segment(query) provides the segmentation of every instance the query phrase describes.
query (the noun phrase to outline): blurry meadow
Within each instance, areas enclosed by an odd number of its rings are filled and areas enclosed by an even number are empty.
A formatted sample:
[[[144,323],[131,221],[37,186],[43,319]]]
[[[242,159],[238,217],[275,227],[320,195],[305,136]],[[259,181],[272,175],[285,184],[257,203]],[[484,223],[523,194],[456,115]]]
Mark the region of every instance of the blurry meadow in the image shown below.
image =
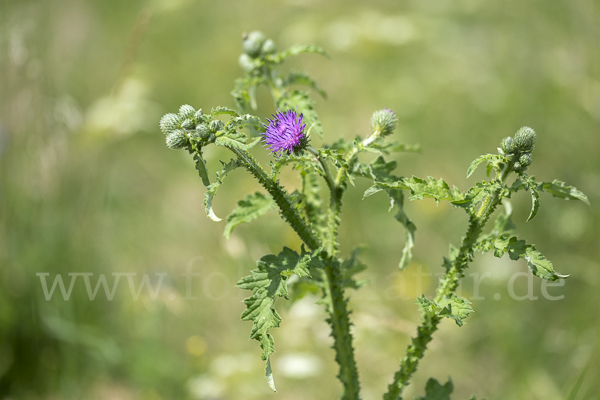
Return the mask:
[[[600,399],[600,57],[600,4],[597,0],[484,2],[475,0],[345,1],[286,0],[219,1],[3,0],[0,11],[0,400],[83,399],[103,400],[334,399],[340,392],[327,324],[316,296],[276,304],[284,322],[273,333],[278,349],[272,358],[278,394],[267,388],[258,343],[248,340],[251,324],[239,320],[247,293],[234,287],[263,254],[301,246],[293,231],[279,220],[275,211],[259,221],[239,226],[228,241],[221,235],[225,222],[213,223],[204,214],[204,189],[187,152],[167,150],[157,124],[161,116],[187,103],[197,108],[235,105],[229,93],[241,71],[237,63],[243,31],[261,30],[282,48],[298,43],[322,45],[331,55],[331,61],[313,54],[296,58],[284,68],[307,70],[329,95],[327,100],[314,96],[327,142],[368,133],[370,113],[385,106],[395,110],[400,120],[396,133],[407,144],[421,144],[422,152],[397,155],[398,175],[442,178],[463,190],[485,175],[483,167],[467,182],[466,168],[477,155],[495,152],[501,139],[526,125],[536,129],[538,140],[530,173],[544,181],[560,179],[588,194],[592,207],[543,195],[539,216],[525,224],[531,203],[528,194],[514,197],[515,220],[523,238],[537,245],[560,273],[571,274],[564,286],[547,288],[556,301],[545,299],[538,279],[533,280],[533,299],[517,300],[508,290],[525,297],[529,281],[523,276],[506,285],[513,274],[528,271],[526,264],[479,254],[468,273],[488,274],[477,287],[468,275],[461,295],[473,299],[474,313],[462,328],[444,321],[405,398],[421,395],[428,377],[455,381],[455,398],[574,400]],[[418,322],[416,296],[431,295],[449,242],[458,244],[467,224],[463,211],[429,200],[407,204],[407,211],[418,227],[414,260],[404,272],[396,271],[405,233],[388,212],[384,194],[361,200],[366,185],[359,181],[345,200],[341,231],[341,249],[345,255],[355,243],[364,243],[363,260],[370,268],[360,276],[370,283],[351,295],[358,363],[365,400],[381,397]],[[58,286],[48,301],[41,284],[62,273],[68,290],[71,273],[87,273],[93,288],[103,273],[111,287],[117,273],[122,275],[111,301],[101,288],[91,301],[82,275],[77,276],[70,298],[64,301]],[[241,197],[260,188],[247,172],[236,170],[219,192],[215,212],[224,218]],[[212,146],[206,157],[211,171],[230,156]],[[269,116],[274,110],[266,92],[261,92],[258,116]],[[145,273],[154,288],[162,278],[160,291],[130,291],[130,282],[138,289]],[[300,182],[291,172],[282,177],[285,187],[296,188]],[[258,159],[268,161],[267,153],[257,146]]]

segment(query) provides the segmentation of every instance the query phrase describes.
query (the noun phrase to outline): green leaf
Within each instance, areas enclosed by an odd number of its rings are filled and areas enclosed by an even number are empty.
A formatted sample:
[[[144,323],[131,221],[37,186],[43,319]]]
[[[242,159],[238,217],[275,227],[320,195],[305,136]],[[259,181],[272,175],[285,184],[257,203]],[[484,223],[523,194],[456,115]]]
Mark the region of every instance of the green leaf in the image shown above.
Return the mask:
[[[364,285],[368,283],[367,281],[356,281],[353,276],[365,270],[366,270],[367,266],[360,261],[358,257],[363,250],[363,247],[356,247],[351,253],[350,257],[342,262],[341,267],[343,272],[344,280],[344,287],[347,288],[357,289]]]
[[[229,147],[247,151],[256,145],[261,139],[260,137],[257,137],[248,142],[248,138],[244,135],[238,132],[230,132],[225,135],[220,136],[215,140],[215,144],[221,146]]]
[[[397,189],[389,189],[388,194],[390,198],[390,210],[396,205],[398,206],[398,210],[394,217],[403,225],[405,232],[405,242],[401,258],[399,264],[399,270],[406,268],[412,259],[412,250],[414,247],[414,237],[416,229],[417,229],[415,225],[407,216],[403,209],[404,197],[403,193]]]
[[[212,117],[220,115],[230,115],[234,117],[239,117],[239,114],[234,110],[224,107],[218,106],[220,107],[213,108],[211,111],[211,115]]]
[[[257,269],[251,271],[251,275],[242,278],[235,286],[252,291],[252,295],[244,300],[247,308],[242,314],[241,319],[253,322],[250,338],[258,340],[262,349],[261,358],[266,361],[274,351],[274,341],[268,330],[279,326],[281,318],[274,308],[276,297],[288,297],[287,281],[292,274],[302,277],[306,277],[310,274],[308,266],[312,261],[312,256],[301,255],[290,249],[285,247],[278,255],[266,255],[257,262]]]
[[[532,209],[529,216],[528,215],[527,222],[534,218],[537,213],[539,209],[540,201],[539,193],[535,182],[533,177],[526,179],[525,183],[532,196]]]
[[[286,86],[294,84],[304,85],[310,87],[318,93],[325,99],[328,98],[326,94],[308,74],[304,71],[296,72],[292,71],[294,72],[290,72],[286,81]]]
[[[263,215],[268,211],[277,208],[276,204],[272,197],[263,195],[262,193],[257,192],[252,195],[247,195],[244,199],[239,201],[237,206],[227,218],[227,223],[225,229],[224,235],[228,240],[231,234],[231,233],[236,226],[242,223],[248,223],[258,218]]]
[[[240,129],[246,126],[252,126],[258,129],[262,129],[263,127],[258,117],[249,114],[245,114],[238,117],[234,118],[227,122],[226,126],[227,128]]]
[[[277,391],[275,387],[273,373],[271,367],[270,361],[270,357],[267,357],[265,372],[266,379],[269,386],[274,392],[278,392]]]
[[[559,274],[554,271],[553,264],[540,253],[533,244],[528,244],[523,240],[519,240],[514,236],[510,237],[507,233],[496,237],[487,237],[480,241],[477,246],[478,249],[484,251],[494,250],[494,255],[499,258],[506,252],[511,260],[525,259],[530,269],[535,276],[550,281],[555,281],[562,278],[566,278],[570,275],[565,275]]]
[[[467,299],[460,297],[453,293],[450,298],[445,298],[438,304],[442,309],[438,315],[455,320],[456,324],[460,327],[465,323],[464,321],[473,311],[471,304]]]
[[[304,53],[310,53],[321,54],[327,58],[331,58],[325,50],[318,46],[312,45],[295,45],[286,50],[271,56],[267,56],[266,59],[269,62],[277,64],[282,62],[291,56],[295,56]]]
[[[195,155],[194,154],[194,159],[196,162],[196,169],[198,170],[199,176],[200,176],[205,187],[207,187],[210,185],[210,181],[208,175],[208,171],[206,165],[206,163],[203,157],[201,149],[198,149]]]
[[[231,172],[237,168],[242,166],[240,162],[236,159],[232,159],[229,163],[223,163],[223,169],[217,173],[217,177],[216,181],[209,185],[205,194],[204,204],[207,215],[211,220],[218,222],[223,220],[216,216],[212,208],[212,202],[215,195],[218,189],[227,175]]]
[[[287,109],[296,111],[303,114],[303,122],[311,129],[311,133],[314,132],[321,138],[323,134],[322,127],[316,112],[313,107],[314,102],[310,98],[306,92],[295,90],[293,92],[287,93],[278,100],[277,107],[283,111]]]
[[[426,396],[422,397],[415,398],[415,400],[450,400],[450,395],[453,390],[453,384],[450,378],[446,384],[442,385],[434,378],[430,378],[427,382],[426,387]]]
[[[257,109],[256,96],[255,97],[257,87],[264,82],[264,77],[248,76],[246,77],[236,79],[234,88],[231,94],[234,98],[238,107],[243,111],[255,110]]]
[[[492,168],[488,168],[487,175],[489,176],[491,169],[499,170],[499,164],[500,164],[506,161],[506,157],[502,155],[494,154],[487,154],[478,157],[471,163],[467,171],[467,178],[469,178],[480,164],[485,161],[487,161],[489,166]]]
[[[587,204],[590,205],[589,201],[586,195],[574,187],[568,186],[562,181],[555,180],[552,182],[545,182],[537,183],[538,190],[550,193],[555,197],[562,198],[567,200],[571,200],[573,199],[582,201]]]
[[[429,177],[425,180],[413,176],[413,178],[403,179],[403,183],[410,189],[411,193],[410,200],[420,200],[426,197],[435,199],[437,204],[441,200],[447,200],[452,201],[456,200],[455,191],[451,190],[447,183],[442,179],[437,180],[431,177]]]
[[[462,326],[465,322],[464,321],[473,311],[471,304],[467,299],[460,297],[453,293],[450,297],[446,297],[438,303],[428,299],[423,295],[416,299],[420,309],[425,313],[432,313],[437,316],[449,318],[454,320],[458,326]]]

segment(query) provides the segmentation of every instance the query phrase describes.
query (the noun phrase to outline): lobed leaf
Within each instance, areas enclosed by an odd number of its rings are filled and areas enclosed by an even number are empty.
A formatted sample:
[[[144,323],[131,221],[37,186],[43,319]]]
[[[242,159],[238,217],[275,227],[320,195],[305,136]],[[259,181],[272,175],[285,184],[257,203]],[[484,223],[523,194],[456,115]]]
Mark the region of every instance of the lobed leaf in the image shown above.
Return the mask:
[[[478,157],[471,163],[467,171],[467,179],[471,176],[480,164],[485,161],[488,162],[488,167],[487,174],[489,176],[492,168],[493,169],[499,170],[499,164],[506,162],[506,157],[502,155],[494,154],[487,154]]]
[[[261,193],[257,192],[252,195],[247,195],[244,199],[239,201],[237,206],[227,218],[227,222],[225,229],[224,235],[228,240],[231,234],[231,233],[236,226],[242,223],[248,223],[258,218],[263,215],[268,211],[269,211],[278,207],[271,196],[266,196]]]
[[[294,84],[304,85],[310,87],[318,93],[325,99],[327,98],[326,92],[320,88],[317,84],[306,72],[302,71],[292,71],[288,76],[285,82],[286,86]]]
[[[237,168],[242,166],[240,162],[236,159],[232,159],[229,163],[223,163],[223,169],[217,173],[217,177],[216,181],[209,185],[205,194],[204,204],[207,215],[211,220],[218,222],[223,220],[216,216],[212,208],[212,202],[215,195],[218,189],[227,175],[231,172]]]
[[[460,297],[453,293],[448,297],[446,297],[438,303],[428,299],[423,294],[417,299],[417,303],[422,311],[426,313],[432,313],[437,316],[449,318],[454,320],[458,326],[462,326],[465,322],[464,321],[473,311],[471,304],[467,299]]]
[[[573,199],[582,201],[587,204],[590,205],[589,201],[586,195],[574,187],[572,186],[567,186],[564,182],[557,180],[552,181],[554,182],[545,182],[537,183],[537,189],[541,191],[547,192],[551,194],[555,197],[562,198],[566,200],[571,200]]]
[[[414,400],[450,400],[450,395],[453,390],[453,384],[450,378],[446,384],[442,385],[434,378],[430,378],[426,384],[426,395],[423,397],[418,397]]]
[[[267,56],[266,59],[269,62],[276,64],[280,63],[292,56],[295,56],[304,53],[311,53],[320,54],[324,56],[329,59],[331,58],[327,52],[319,46],[313,45],[293,45],[288,49],[271,56]]]

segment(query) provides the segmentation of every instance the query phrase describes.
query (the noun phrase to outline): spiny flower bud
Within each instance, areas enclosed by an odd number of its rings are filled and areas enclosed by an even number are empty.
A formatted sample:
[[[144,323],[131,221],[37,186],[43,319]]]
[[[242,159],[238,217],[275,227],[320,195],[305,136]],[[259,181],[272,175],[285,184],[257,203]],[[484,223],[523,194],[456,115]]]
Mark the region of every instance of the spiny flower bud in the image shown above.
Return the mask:
[[[214,120],[210,122],[209,127],[209,131],[213,133],[215,133],[218,131],[223,129],[224,125],[224,124],[222,121],[218,120]]]
[[[512,137],[507,137],[502,140],[501,145],[501,149],[504,153],[505,154],[511,154],[515,152],[516,148],[514,141]]]
[[[263,45],[265,41],[265,37],[261,32],[257,31],[252,31],[244,40],[243,45],[243,49],[244,53],[253,58],[255,58],[259,56]]]
[[[184,118],[193,118],[196,111],[192,106],[185,104],[187,105],[182,105],[179,110],[179,115]]]
[[[173,131],[179,127],[181,119],[177,114],[170,113],[163,116],[160,121],[159,125],[160,129],[165,135]]]
[[[525,153],[527,154],[522,154],[519,159],[519,163],[524,167],[525,167],[529,166],[532,162],[532,157],[531,153]]]
[[[514,138],[515,145],[521,152],[525,153],[529,153],[533,151],[534,146],[536,138],[536,134],[535,134],[534,130],[528,127],[522,127],[516,134]]]
[[[255,65],[251,57],[244,53],[243,52],[240,56],[238,61],[240,66],[243,70],[247,72],[251,72],[255,67]]]
[[[196,125],[195,121],[191,118],[187,118],[183,123],[182,121],[181,127],[188,130],[194,129]]]
[[[265,41],[262,47],[262,51],[266,54],[272,54],[276,52],[277,50],[274,40],[269,39]]]
[[[383,109],[377,111],[373,113],[371,120],[371,128],[373,132],[379,131],[381,136],[385,136],[390,134],[395,130],[398,119],[395,113],[390,109]]]
[[[179,149],[185,147],[187,144],[187,137],[184,131],[180,130],[176,130],[168,134],[166,138],[166,144],[168,148],[175,149]]]
[[[196,131],[195,135],[198,137],[202,139],[206,139],[209,136],[210,132],[209,128],[206,124],[202,123],[196,126]]]
[[[195,114],[194,117],[194,118],[196,122],[200,122],[202,120],[203,114],[202,109],[198,109]]]

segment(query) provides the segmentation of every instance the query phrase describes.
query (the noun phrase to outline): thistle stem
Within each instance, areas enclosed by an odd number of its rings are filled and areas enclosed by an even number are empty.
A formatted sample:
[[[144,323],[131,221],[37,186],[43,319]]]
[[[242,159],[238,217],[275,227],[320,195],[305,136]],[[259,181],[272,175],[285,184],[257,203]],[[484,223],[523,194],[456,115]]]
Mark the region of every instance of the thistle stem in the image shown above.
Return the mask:
[[[501,201],[502,186],[512,169],[512,165],[507,165],[497,179],[501,185],[485,197],[476,213],[470,215],[469,227],[465,236],[462,241],[459,253],[453,261],[451,266],[441,278],[436,291],[434,302],[438,303],[446,297],[455,292],[459,285],[459,280],[464,276],[464,272],[474,255],[474,247],[485,225]],[[388,387],[388,392],[383,396],[384,400],[402,400],[401,396],[404,389],[408,384],[411,377],[417,369],[419,361],[423,357],[428,344],[432,339],[432,335],[438,328],[441,318],[432,311],[424,311],[420,325],[417,329],[417,335],[411,339],[411,344],[407,347],[406,355],[401,361],[399,370],[395,373],[393,381]]]

